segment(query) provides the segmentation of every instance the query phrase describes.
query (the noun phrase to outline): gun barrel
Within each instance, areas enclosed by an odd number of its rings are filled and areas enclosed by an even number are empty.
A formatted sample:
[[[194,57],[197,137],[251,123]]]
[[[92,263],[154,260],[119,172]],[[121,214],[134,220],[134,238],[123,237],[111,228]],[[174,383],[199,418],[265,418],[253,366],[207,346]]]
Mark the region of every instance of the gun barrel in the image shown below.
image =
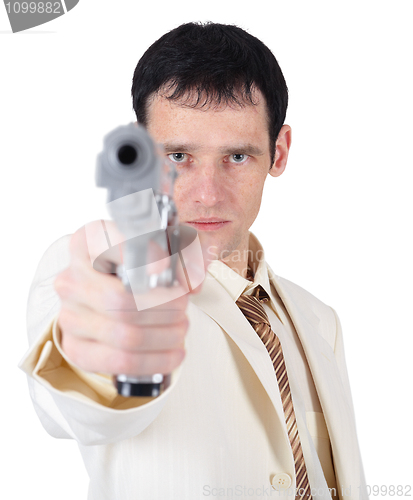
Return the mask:
[[[156,150],[154,142],[144,127],[131,124],[118,127],[105,136],[103,151],[98,155],[96,174],[96,183],[98,187],[105,187],[108,191],[108,202],[129,194],[151,188],[155,191],[160,189],[162,162]]]
[[[117,151],[117,157],[119,161],[122,165],[130,165],[134,163],[138,158],[138,150],[135,146],[134,144],[126,144],[121,146],[120,146],[118,150]]]
[[[167,225],[178,225],[177,214],[172,197],[172,188],[168,194],[162,193],[162,182],[170,187],[175,182],[176,171],[168,171],[169,179],[162,178],[163,170],[163,163],[158,155],[153,141],[144,127],[131,124],[117,128],[104,137],[104,150],[98,155],[96,174],[96,183],[98,187],[105,187],[108,191],[108,209],[117,226],[126,238],[123,265],[118,267],[117,273],[127,289],[133,293],[143,293],[158,284],[165,286],[173,286],[175,279],[175,268],[163,270],[161,275],[148,276],[145,271],[146,255],[148,240],[147,235],[161,229],[165,230],[166,251],[176,248],[179,230],[173,238],[177,241],[169,242],[166,231]],[[124,396],[158,396],[169,384],[170,376],[162,374],[149,374],[144,376],[132,377],[122,374],[117,376],[117,392]],[[135,282],[131,282],[127,274],[132,269]],[[137,260],[141,261],[139,268],[134,269]],[[171,258],[171,262],[176,263],[176,258]]]

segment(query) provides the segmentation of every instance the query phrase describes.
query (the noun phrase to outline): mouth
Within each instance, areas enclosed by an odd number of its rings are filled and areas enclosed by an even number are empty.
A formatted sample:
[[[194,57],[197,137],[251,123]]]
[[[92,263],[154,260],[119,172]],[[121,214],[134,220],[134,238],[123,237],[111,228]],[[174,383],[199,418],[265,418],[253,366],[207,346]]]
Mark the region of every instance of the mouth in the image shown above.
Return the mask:
[[[186,225],[187,224],[193,227],[199,231],[210,231],[217,230],[231,223],[231,221],[226,220],[218,218],[201,218],[191,221],[186,221]]]

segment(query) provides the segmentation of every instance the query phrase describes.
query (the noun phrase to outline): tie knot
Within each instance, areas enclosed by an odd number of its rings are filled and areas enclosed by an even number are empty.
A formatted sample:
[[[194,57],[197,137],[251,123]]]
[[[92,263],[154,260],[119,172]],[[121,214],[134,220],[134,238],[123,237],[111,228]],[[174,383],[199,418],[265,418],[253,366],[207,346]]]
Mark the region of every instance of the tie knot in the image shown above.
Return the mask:
[[[265,302],[268,300],[268,296],[266,292],[261,288],[263,287],[257,286],[252,295],[248,295],[244,294],[240,296],[236,303],[245,316],[248,321],[253,325],[262,323],[266,324],[270,326],[269,318],[268,317],[261,302]]]
[[[269,297],[267,293],[262,287],[261,285],[258,285],[253,291],[252,295],[258,299],[261,303],[264,303],[268,301],[269,299]]]

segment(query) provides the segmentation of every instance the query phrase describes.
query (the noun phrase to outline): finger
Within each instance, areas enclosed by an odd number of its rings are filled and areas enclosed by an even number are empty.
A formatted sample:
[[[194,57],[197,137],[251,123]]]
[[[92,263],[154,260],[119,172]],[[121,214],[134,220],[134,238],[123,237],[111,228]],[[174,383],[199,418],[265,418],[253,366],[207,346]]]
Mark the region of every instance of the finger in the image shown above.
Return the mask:
[[[171,324],[183,320],[188,303],[188,296],[183,288],[175,287],[174,289],[162,287],[150,290],[147,294],[135,296],[126,290],[118,278],[101,274],[96,272],[92,279],[81,279],[71,267],[58,275],[55,281],[54,285],[63,305],[81,314],[86,309],[90,310],[116,321],[140,325],[156,325]],[[140,309],[137,308],[137,302]]]
[[[54,282],[54,287],[62,302],[66,302],[72,304],[81,304],[102,314],[114,309],[120,309],[137,310],[133,296],[126,291],[122,283],[117,277],[107,274],[101,273],[92,269],[86,264],[79,263],[72,265],[57,276]]]
[[[125,294],[123,286],[120,281],[109,275],[95,271],[91,266],[94,256],[103,250],[106,244],[103,240],[102,231],[103,224],[106,232],[105,239],[110,232],[110,240],[115,242],[122,238],[112,221],[95,221],[81,228],[73,235],[70,245],[72,260],[70,268],[59,275],[55,282],[55,288],[62,300],[84,304],[100,313],[122,311],[133,311],[151,308],[168,303],[187,294],[189,290],[186,280],[187,276],[182,270],[180,261],[178,259],[178,266],[181,270],[179,277],[181,285],[162,288],[158,288],[146,294]],[[151,249],[159,256],[163,256],[165,251],[154,242]],[[115,254],[107,262],[111,260],[119,263],[122,256]],[[105,250],[105,258],[109,256],[109,252]],[[120,248],[116,246],[118,253]],[[169,257],[165,257],[168,262]],[[159,267],[160,263],[155,263]]]
[[[185,337],[188,327],[188,321],[185,315],[179,322],[168,322],[158,325],[135,325],[111,320],[88,309],[79,307],[73,309],[65,307],[59,313],[58,324],[63,334],[73,336],[84,340],[100,342],[113,348],[129,351],[148,351],[173,349],[183,347]]]
[[[134,352],[118,349],[114,349],[104,344],[99,343],[70,336],[63,336],[62,341],[62,346],[64,351],[70,360],[81,369],[90,372],[96,372],[112,374],[141,375],[146,375],[156,373],[169,373],[178,367],[184,358],[186,352],[182,349],[177,349],[153,352]]]
[[[101,271],[108,272],[104,265],[106,263],[111,263],[120,264],[122,260],[121,251],[119,243],[125,241],[125,237],[117,228],[113,221],[107,220],[97,220],[89,223],[77,230],[73,235],[70,242],[70,249],[72,261],[80,260],[89,263],[92,267],[97,265],[104,267]],[[104,259],[100,256],[105,253]],[[97,257],[101,258],[96,262]]]
[[[139,295],[128,292],[117,277],[100,273],[87,266],[73,265],[58,275],[54,283],[54,287],[62,302],[73,309],[76,305],[81,306],[118,321],[137,324],[164,324],[182,321],[188,302],[187,291],[179,286],[171,287],[161,287],[151,290],[145,294]]]

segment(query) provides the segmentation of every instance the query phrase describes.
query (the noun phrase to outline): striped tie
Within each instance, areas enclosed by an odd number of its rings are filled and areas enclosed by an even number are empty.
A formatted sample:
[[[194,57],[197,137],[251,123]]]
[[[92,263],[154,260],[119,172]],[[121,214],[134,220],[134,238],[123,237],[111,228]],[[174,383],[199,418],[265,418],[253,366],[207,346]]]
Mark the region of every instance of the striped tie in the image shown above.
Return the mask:
[[[296,477],[296,499],[300,499],[311,500],[310,487],[297,426],[284,358],[281,344],[278,338],[272,330],[268,317],[261,303],[268,301],[268,294],[259,286],[254,289],[253,295],[241,295],[236,303],[259,336],[268,351],[273,364],[280,392],[288,434],[294,458]]]

